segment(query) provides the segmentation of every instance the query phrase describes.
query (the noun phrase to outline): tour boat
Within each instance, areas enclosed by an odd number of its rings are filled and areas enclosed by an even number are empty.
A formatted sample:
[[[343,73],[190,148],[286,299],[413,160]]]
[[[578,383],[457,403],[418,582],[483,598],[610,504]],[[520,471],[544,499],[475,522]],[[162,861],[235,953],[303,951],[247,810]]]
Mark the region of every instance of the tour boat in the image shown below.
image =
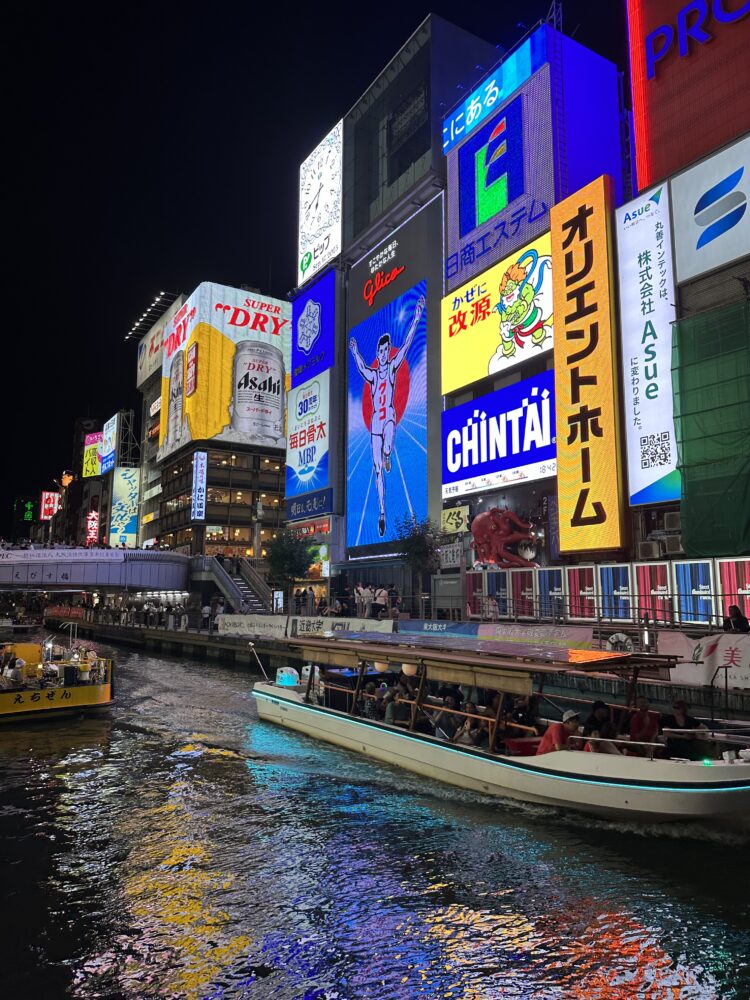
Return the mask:
[[[24,661],[22,681],[14,683],[4,677],[0,682],[5,686],[0,687],[0,723],[64,717],[73,714],[87,714],[107,709],[114,701],[113,665],[111,661],[74,651],[61,660],[45,659],[43,646],[38,643],[17,643],[12,646],[15,656]]]
[[[289,640],[309,663],[328,665],[324,683],[329,683],[337,668],[357,682],[350,695],[353,706],[362,692],[367,663],[419,676],[419,691],[412,705],[412,725],[409,729],[354,715],[351,711],[317,705],[311,683],[316,671],[311,668],[305,685],[296,684],[294,676],[282,669],[276,683],[257,682],[253,690],[260,718],[428,777],[480,793],[605,816],[652,822],[750,817],[750,759],[750,752],[742,750],[740,760],[708,759],[693,761],[561,750],[535,756],[521,756],[507,752],[491,752],[413,731],[416,708],[427,680],[489,689],[510,694],[532,694],[532,676],[568,672],[632,671],[637,664],[632,655],[575,649],[503,648],[503,644],[475,642],[472,649],[455,641],[452,649],[423,643],[400,645],[405,637],[364,635],[356,638]]]

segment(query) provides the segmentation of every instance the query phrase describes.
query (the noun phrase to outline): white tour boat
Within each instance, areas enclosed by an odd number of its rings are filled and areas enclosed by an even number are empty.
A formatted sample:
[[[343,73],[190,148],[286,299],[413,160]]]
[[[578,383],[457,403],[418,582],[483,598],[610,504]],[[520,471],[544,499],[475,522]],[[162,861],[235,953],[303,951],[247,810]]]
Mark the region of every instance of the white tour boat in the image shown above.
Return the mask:
[[[327,666],[324,684],[336,691],[336,673],[357,683],[345,696],[352,706],[360,702],[368,663],[411,674],[419,681],[419,694],[410,702],[412,723],[408,728],[360,717],[350,711],[318,705],[314,693],[312,669],[305,685],[289,684],[290,672],[281,670],[280,683],[260,682],[254,688],[259,717],[307,735],[441,781],[481,793],[606,816],[651,821],[696,820],[750,816],[750,758],[750,751],[742,751],[737,760],[705,759],[698,762],[654,757],[561,750],[535,756],[523,756],[462,745],[414,730],[414,721],[427,680],[523,695],[532,694],[532,675],[577,672],[632,671],[639,666],[638,657],[587,650],[533,647],[496,643],[451,641],[452,649],[400,635],[382,636],[348,634],[347,639],[293,639],[307,661]]]

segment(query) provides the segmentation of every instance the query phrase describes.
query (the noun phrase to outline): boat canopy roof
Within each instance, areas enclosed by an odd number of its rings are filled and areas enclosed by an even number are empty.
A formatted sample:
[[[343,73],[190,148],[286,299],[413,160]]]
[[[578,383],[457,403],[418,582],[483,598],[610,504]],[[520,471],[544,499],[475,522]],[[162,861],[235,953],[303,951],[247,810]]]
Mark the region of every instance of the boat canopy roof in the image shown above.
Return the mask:
[[[300,648],[305,659],[330,666],[357,669],[363,661],[384,662],[394,669],[400,669],[404,664],[423,665],[428,668],[430,679],[479,687],[501,689],[509,693],[530,694],[532,690],[532,675],[541,673],[550,674],[577,672],[630,672],[635,665],[635,658],[626,653],[577,648],[566,645],[546,645],[513,641],[452,636],[397,633],[392,634],[347,632],[325,637],[287,638],[287,644]]]

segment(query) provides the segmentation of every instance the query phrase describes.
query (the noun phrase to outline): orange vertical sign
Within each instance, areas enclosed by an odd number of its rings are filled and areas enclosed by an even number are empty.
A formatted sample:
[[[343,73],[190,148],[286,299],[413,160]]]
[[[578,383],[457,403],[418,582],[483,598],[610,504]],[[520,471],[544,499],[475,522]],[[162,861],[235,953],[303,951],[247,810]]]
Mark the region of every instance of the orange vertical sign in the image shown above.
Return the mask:
[[[551,209],[552,267],[555,317],[557,330],[554,348],[560,551],[574,553],[620,549],[624,544],[624,501],[620,455],[621,440],[618,401],[617,356],[614,332],[614,287],[610,224],[612,201],[610,177],[602,176]]]

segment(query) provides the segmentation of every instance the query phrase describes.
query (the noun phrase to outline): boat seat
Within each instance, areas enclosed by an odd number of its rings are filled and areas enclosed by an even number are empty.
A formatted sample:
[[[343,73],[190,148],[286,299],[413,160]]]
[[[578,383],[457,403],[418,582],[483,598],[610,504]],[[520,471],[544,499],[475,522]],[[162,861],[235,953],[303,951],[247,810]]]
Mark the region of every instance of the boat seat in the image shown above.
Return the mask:
[[[535,736],[530,737],[506,738],[503,741],[509,754],[521,756],[531,756],[535,755],[539,746],[541,741],[541,737]]]

